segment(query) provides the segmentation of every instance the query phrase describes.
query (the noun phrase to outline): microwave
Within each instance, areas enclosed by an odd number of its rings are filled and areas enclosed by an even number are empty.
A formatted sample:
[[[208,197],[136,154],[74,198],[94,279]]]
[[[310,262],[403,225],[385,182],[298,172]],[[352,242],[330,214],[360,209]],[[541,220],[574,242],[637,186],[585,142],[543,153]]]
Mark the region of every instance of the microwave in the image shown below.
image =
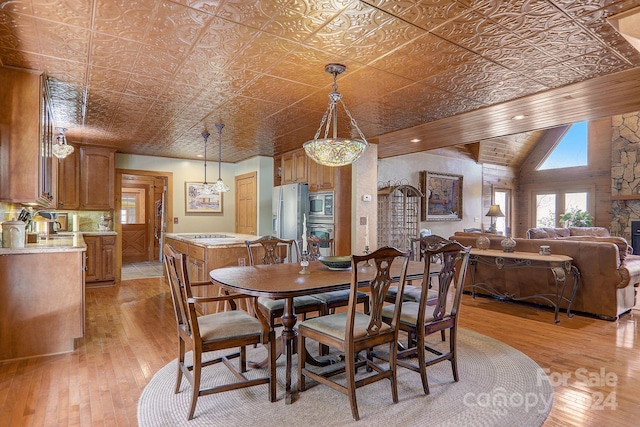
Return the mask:
[[[309,222],[313,222],[334,223],[334,192],[317,192],[309,194]]]

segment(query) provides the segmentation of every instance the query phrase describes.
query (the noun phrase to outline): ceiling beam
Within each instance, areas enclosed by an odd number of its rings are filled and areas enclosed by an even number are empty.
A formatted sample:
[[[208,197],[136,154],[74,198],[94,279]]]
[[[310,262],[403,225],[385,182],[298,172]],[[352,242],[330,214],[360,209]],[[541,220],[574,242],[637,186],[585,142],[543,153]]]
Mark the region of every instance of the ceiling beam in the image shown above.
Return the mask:
[[[487,107],[417,126],[389,133],[370,139],[370,142],[378,143],[378,158],[384,158],[441,148],[461,144],[473,143],[485,139],[559,126],[585,120],[591,120],[640,110],[640,66],[632,69],[600,77],[493,106]],[[512,120],[514,115],[526,115],[523,120]],[[422,141],[417,143],[405,143],[415,138]]]

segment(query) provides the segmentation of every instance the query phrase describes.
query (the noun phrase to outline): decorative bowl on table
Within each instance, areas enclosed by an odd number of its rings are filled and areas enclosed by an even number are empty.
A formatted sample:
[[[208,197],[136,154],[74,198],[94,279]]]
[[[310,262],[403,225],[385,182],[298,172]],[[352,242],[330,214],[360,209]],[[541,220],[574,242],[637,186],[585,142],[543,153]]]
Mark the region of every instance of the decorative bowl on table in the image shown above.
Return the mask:
[[[326,265],[329,269],[334,270],[347,270],[351,268],[351,256],[320,256],[319,261]]]

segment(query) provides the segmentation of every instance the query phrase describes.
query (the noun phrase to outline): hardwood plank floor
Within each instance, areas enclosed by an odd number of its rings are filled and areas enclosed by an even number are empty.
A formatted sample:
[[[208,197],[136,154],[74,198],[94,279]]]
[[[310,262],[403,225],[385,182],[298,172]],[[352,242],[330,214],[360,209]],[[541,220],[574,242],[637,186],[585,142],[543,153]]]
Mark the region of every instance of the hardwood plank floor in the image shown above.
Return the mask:
[[[86,324],[85,337],[78,340],[74,353],[0,363],[0,426],[136,426],[137,401],[144,387],[156,371],[175,358],[177,349],[173,311],[167,286],[161,278],[126,280],[116,287],[88,289],[86,293]],[[554,383],[554,406],[544,426],[636,426],[640,415],[640,345],[638,341],[638,310],[614,322],[579,316],[569,319],[563,313],[559,324],[554,324],[552,311],[530,306],[481,298],[473,299],[464,295],[460,326],[498,339],[522,351],[547,370]]]

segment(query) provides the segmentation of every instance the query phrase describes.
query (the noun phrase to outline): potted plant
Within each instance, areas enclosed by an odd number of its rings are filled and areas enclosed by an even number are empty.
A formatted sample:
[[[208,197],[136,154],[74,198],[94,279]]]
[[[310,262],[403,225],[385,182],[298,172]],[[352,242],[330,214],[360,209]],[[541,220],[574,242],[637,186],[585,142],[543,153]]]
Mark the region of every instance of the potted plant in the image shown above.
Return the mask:
[[[559,218],[561,223],[564,224],[564,227],[588,227],[592,226],[593,217],[587,211],[583,211],[580,209],[574,208],[569,211],[561,214]]]

